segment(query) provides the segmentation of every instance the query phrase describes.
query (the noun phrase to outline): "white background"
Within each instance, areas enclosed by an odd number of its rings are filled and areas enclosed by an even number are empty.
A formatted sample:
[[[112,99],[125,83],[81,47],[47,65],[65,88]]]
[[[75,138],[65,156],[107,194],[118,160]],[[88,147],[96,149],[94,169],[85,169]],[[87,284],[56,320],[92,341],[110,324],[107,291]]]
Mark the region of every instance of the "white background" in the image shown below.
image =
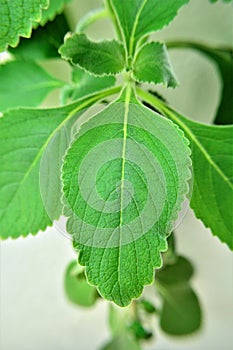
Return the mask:
[[[107,316],[107,304],[101,300],[94,309],[86,310],[72,306],[65,298],[63,290],[63,276],[67,263],[75,257],[69,240],[52,228],[34,237],[30,236],[26,239],[10,240],[1,243],[1,324],[1,350],[94,350],[108,339]],[[178,252],[192,260],[196,271],[193,284],[200,298],[204,313],[203,329],[192,337],[182,338],[173,338],[159,332],[156,326],[156,340],[144,347],[153,350],[207,350],[230,350],[233,339],[232,331],[233,287],[233,264],[232,255],[227,247],[220,243],[218,239],[212,236],[209,230],[204,228],[201,222],[195,219],[192,212],[189,212],[177,230]],[[219,101],[220,83],[216,69],[204,57],[190,51],[173,51],[170,56],[180,82],[180,88],[166,92],[164,88],[158,88],[176,108],[193,119],[205,122],[211,121]],[[207,0],[192,0],[189,6],[183,8],[176,20],[167,28],[156,35],[157,38],[198,40],[212,44],[232,44],[232,6],[220,4],[210,5]],[[99,1],[78,0],[68,7],[72,25],[87,9],[98,7]],[[91,33],[93,38],[111,37],[112,32],[104,21],[101,25],[94,25]],[[59,76],[68,79],[69,70],[67,66],[54,62],[45,65]],[[49,98],[47,104],[52,102]]]

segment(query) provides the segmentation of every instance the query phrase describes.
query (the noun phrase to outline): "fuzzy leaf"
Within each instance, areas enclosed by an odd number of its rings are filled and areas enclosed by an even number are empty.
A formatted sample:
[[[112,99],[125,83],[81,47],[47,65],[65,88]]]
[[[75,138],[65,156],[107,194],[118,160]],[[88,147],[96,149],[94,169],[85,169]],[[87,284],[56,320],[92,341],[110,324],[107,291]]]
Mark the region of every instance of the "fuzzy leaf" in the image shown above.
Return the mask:
[[[171,22],[176,15],[178,11],[183,5],[188,3],[190,0],[173,0],[172,2],[169,0],[132,0],[130,1],[114,0],[109,1],[112,5],[123,32],[125,44],[129,55],[133,55],[135,47],[139,39],[148,34],[152,32],[160,29]]]
[[[64,203],[66,207],[65,215],[69,217],[67,225],[67,229],[73,236],[76,248],[80,251],[79,258],[80,265],[86,266],[87,278],[91,284],[98,286],[99,291],[103,297],[121,306],[129,304],[132,299],[138,297],[141,293],[145,284],[150,284],[153,279],[153,268],[161,265],[160,252],[167,249],[166,236],[172,229],[172,221],[176,219],[177,215],[188,189],[186,182],[190,175],[189,167],[190,163],[188,144],[179,129],[162,117],[146,108],[136,101],[128,88],[118,101],[114,103],[84,124],[79,131],[66,155],[62,172]]]
[[[25,60],[38,60],[56,58],[60,57],[58,50],[62,44],[64,39],[65,34],[69,31],[69,27],[65,17],[62,13],[56,17],[53,22],[48,22],[44,27],[40,26],[36,29],[33,30],[30,39],[25,38],[21,38],[18,46],[14,48],[9,48],[10,53],[16,57]]]
[[[85,34],[74,34],[66,40],[64,44],[60,47],[59,51],[63,58],[70,61],[74,64],[96,75],[114,75],[120,73],[124,68],[124,62],[125,58],[124,49],[122,44],[114,40],[110,41],[94,42],[89,40]]]
[[[133,66],[133,70],[134,76],[137,81],[144,82],[159,84],[161,83],[166,86],[175,87],[177,86],[177,82],[172,68],[169,61],[165,44],[157,42],[152,42],[141,47],[141,49],[137,52]]]
[[[77,67],[73,70],[72,74],[72,78],[73,84],[65,86],[62,92],[62,103],[65,104],[69,101],[73,101],[77,99],[90,94],[104,89],[115,85],[116,80],[115,77],[111,76],[98,77],[94,76],[83,70]]]
[[[89,307],[93,306],[98,298],[98,294],[96,288],[88,284],[85,277],[84,273],[82,269],[78,269],[77,261],[72,261],[68,266],[65,273],[64,285],[67,298],[73,303],[80,306]]]
[[[30,36],[33,23],[33,21],[40,22],[42,15],[42,9],[47,8],[49,4],[49,0],[10,0],[12,1],[4,0],[0,0],[0,16],[1,20],[0,33],[0,52],[5,50],[8,45],[15,47],[17,45],[19,40],[19,36],[28,37]]]
[[[10,61],[0,66],[0,112],[10,108],[19,107],[31,107],[38,106],[45,98],[49,92],[64,85],[64,83],[51,76],[41,67],[34,62],[16,61]]]
[[[71,119],[75,118],[74,114],[93,104],[97,98],[93,96],[92,98],[80,100],[73,104],[65,107],[52,109],[18,109],[7,112],[0,119],[0,157],[1,161],[0,174],[0,238],[5,239],[9,237],[16,238],[20,236],[26,236],[30,233],[35,234],[40,230],[44,230],[49,225],[51,225],[51,216],[49,217],[42,201],[40,189],[40,164],[43,156],[44,162],[44,185],[48,184],[46,194],[48,203],[52,203],[53,213],[58,217],[52,217],[52,219],[57,219],[61,212],[55,207],[61,205],[59,195],[60,173],[58,168],[54,168],[57,163],[57,166],[61,163],[61,158],[64,154],[69,137],[66,137],[66,131],[69,131],[71,126],[66,129],[67,123],[71,123]],[[51,150],[55,153],[51,156],[51,152],[48,152],[46,157],[46,150]],[[53,200],[53,193],[57,200],[56,204]],[[56,169],[55,173],[50,169]],[[48,163],[50,159],[53,163]],[[50,170],[46,173],[46,169]],[[49,184],[53,184],[50,188]],[[54,192],[54,188],[58,191]]]

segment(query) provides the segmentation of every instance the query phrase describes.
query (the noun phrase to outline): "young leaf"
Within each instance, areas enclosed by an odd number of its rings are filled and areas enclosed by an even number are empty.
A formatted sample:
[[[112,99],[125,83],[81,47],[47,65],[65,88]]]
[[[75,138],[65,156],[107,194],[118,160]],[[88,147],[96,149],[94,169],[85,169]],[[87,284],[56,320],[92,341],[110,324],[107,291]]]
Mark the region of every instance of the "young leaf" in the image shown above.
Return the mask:
[[[115,40],[110,41],[94,42],[89,40],[85,34],[74,34],[66,40],[64,44],[60,47],[59,51],[63,58],[70,61],[75,65],[77,65],[82,68],[95,75],[114,75],[120,73],[124,68],[125,55],[123,45]]]
[[[0,33],[0,52],[4,51],[8,45],[15,47],[18,43],[19,39],[19,36],[28,37],[30,36],[33,23],[33,21],[40,22],[42,15],[42,9],[47,8],[49,4],[49,0],[34,0],[33,2],[30,0],[10,0],[12,1],[4,0],[0,0],[0,16],[1,20]]]
[[[30,39],[26,38],[21,38],[18,46],[14,48],[9,48],[8,50],[11,54],[20,59],[27,60],[38,60],[56,58],[60,57],[58,50],[62,44],[64,39],[65,34],[69,31],[69,27],[65,17],[63,14],[57,16],[52,22],[48,22],[44,27],[40,26],[36,29],[33,30]]]
[[[98,297],[98,293],[95,287],[92,286],[87,283],[83,270],[83,269],[78,270],[77,261],[72,261],[68,266],[65,273],[64,285],[67,298],[73,303],[77,305],[86,307],[90,307],[94,305]]]
[[[0,66],[0,112],[10,108],[27,106],[30,107],[38,106],[42,102],[49,92],[64,85],[64,83],[52,77],[41,67],[34,62],[16,61],[10,61]]]
[[[97,77],[90,74],[82,69],[78,68],[73,69],[72,76],[72,80],[74,84],[65,86],[62,92],[62,103],[65,104],[69,101],[73,101],[77,99],[90,94],[104,89],[115,85],[116,80],[115,77],[111,76]]]
[[[62,173],[64,200],[66,208],[65,214],[68,218],[67,229],[73,236],[76,248],[80,251],[79,258],[80,264],[87,267],[86,271],[89,282],[97,286],[102,296],[121,306],[128,305],[133,298],[139,297],[145,284],[150,284],[153,279],[153,268],[161,265],[160,252],[166,249],[166,237],[172,228],[172,221],[176,219],[177,215],[188,189],[186,182],[190,175],[190,162],[188,145],[180,130],[164,118],[141,105],[132,96],[129,87],[118,101],[112,104],[81,127],[65,158]]]
[[[1,161],[0,174],[0,238],[5,239],[9,237],[16,238],[20,236],[26,236],[30,233],[35,234],[40,230],[44,230],[47,226],[51,224],[51,220],[48,216],[43,204],[40,191],[40,163],[47,146],[52,142],[51,148],[54,145],[58,147],[57,151],[54,155],[55,159],[52,161],[58,163],[62,160],[55,158],[61,154],[59,147],[63,148],[65,142],[59,143],[59,133],[67,124],[74,117],[75,113],[80,112],[100,99],[115,91],[111,90],[95,95],[86,99],[82,99],[71,105],[65,107],[53,109],[18,109],[7,112],[0,119],[0,157]],[[51,177],[55,174],[48,173]],[[51,191],[48,189],[48,196]],[[54,181],[56,181],[57,173]],[[50,184],[49,179],[46,179]]]
[[[232,151],[233,153],[233,126],[211,126],[195,122],[188,119],[167,107],[159,100],[153,96],[143,91],[138,89],[138,94],[151,105],[158,109],[165,115],[177,124],[185,133],[190,142],[192,151],[193,175],[193,189],[191,205],[197,217],[202,220],[205,225],[210,228],[213,234],[219,237],[220,240],[228,245],[230,249],[233,249],[233,225],[232,216],[233,180]]]
[[[177,87],[177,82],[174,73],[169,61],[165,44],[157,42],[152,42],[143,46],[142,46],[136,55],[135,60],[133,64],[133,73],[136,80],[140,82],[146,82],[158,84],[162,83],[163,84],[169,87]]]
[[[129,55],[132,57],[137,43],[139,39],[148,34],[152,32],[160,29],[171,22],[176,15],[178,11],[183,5],[188,3],[190,0],[175,0],[171,2],[170,0],[134,0],[130,1],[114,0],[109,1],[112,5],[119,23],[121,27],[124,38],[125,44]]]
[[[189,284],[189,281],[193,273],[193,269],[192,266],[188,260],[179,256],[177,262],[173,265],[169,265],[157,272],[156,275],[157,286],[163,299],[163,303],[161,312],[160,325],[165,332],[172,335],[181,335],[193,333],[195,331],[201,326],[201,310],[197,296]]]
[[[233,95],[232,91],[233,81],[233,63],[232,50],[230,49],[218,48],[214,49],[207,46],[192,42],[180,42],[176,43],[172,43],[168,44],[168,47],[173,48],[191,48],[200,52],[206,56],[213,61],[217,68],[219,72],[222,82],[222,91],[220,104],[219,104],[214,123],[222,125],[233,124]]]

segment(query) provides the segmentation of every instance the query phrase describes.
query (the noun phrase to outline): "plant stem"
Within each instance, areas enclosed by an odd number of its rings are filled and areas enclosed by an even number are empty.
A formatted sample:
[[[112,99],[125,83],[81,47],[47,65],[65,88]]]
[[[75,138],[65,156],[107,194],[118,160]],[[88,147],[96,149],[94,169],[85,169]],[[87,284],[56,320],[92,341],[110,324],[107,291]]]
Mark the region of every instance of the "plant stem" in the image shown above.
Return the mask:
[[[82,18],[78,23],[76,27],[75,32],[82,32],[87,29],[90,25],[100,19],[102,19],[108,17],[109,17],[109,11],[104,7],[102,7],[91,11],[87,13],[87,15]]]

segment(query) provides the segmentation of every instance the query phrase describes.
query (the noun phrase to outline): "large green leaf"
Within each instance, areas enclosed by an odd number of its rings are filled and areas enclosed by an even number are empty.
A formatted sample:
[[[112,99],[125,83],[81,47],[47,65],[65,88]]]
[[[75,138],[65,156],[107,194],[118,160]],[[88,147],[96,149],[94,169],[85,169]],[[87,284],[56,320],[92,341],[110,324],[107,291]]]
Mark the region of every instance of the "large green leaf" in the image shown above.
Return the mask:
[[[25,236],[30,233],[35,234],[40,230],[44,230],[47,226],[51,224],[51,215],[49,217],[44,207],[40,191],[40,165],[42,157],[44,156],[44,184],[53,185],[48,187],[46,193],[47,193],[46,202],[50,203],[54,202],[48,206],[53,208],[53,212],[57,219],[61,212],[55,208],[61,204],[51,200],[54,199],[53,194],[59,198],[59,191],[60,185],[56,183],[60,180],[59,166],[70,136],[66,136],[66,131],[69,131],[71,126],[66,130],[67,123],[71,123],[71,119],[75,118],[75,113],[80,112],[100,99],[114,92],[114,89],[88,98],[80,100],[73,104],[65,107],[53,109],[18,109],[7,112],[0,119],[0,157],[1,161],[0,174],[0,237],[4,239],[9,237],[16,238],[20,236]],[[50,150],[55,153],[47,152],[47,158],[44,152]],[[48,166],[49,158],[52,162]],[[56,169],[56,172],[52,172],[51,169]],[[51,170],[46,173],[46,169]],[[57,192],[52,191],[55,188]],[[56,164],[58,168],[54,168]]]
[[[233,250],[233,222],[232,218],[233,190],[233,126],[213,126],[197,123],[186,118],[167,107],[160,101],[151,95],[138,89],[140,96],[150,104],[161,111],[165,115],[176,123],[185,133],[191,144],[193,168],[193,192],[191,201],[191,205],[197,217],[201,219],[206,226],[210,228],[213,234],[219,237],[221,241],[226,243]]]
[[[16,61],[10,61],[0,66],[0,112],[10,108],[27,106],[30,107],[38,106],[42,102],[49,92],[64,85],[64,83],[51,76],[41,67],[34,62]]]
[[[40,26],[32,31],[31,39],[25,38],[21,38],[18,46],[14,48],[9,48],[10,53],[16,57],[21,59],[28,60],[36,60],[56,58],[60,57],[58,50],[63,43],[65,34],[69,31],[69,27],[65,17],[63,14],[56,16],[53,22],[48,22],[44,27]]]
[[[18,43],[19,39],[19,36],[28,37],[30,36],[33,23],[33,21],[40,22],[42,15],[42,10],[49,6],[49,0],[10,0],[12,1],[4,0],[0,0],[0,16],[1,20],[0,33],[0,52],[5,50],[8,45],[15,47]]]
[[[160,318],[160,326],[166,333],[174,335],[182,335],[189,334],[199,329],[201,322],[201,309],[196,295],[189,284],[189,281],[193,273],[193,269],[192,266],[188,260],[182,257],[178,257],[177,262],[173,265],[168,265],[160,271],[156,272],[156,278],[158,290],[160,291],[163,299],[163,303]]]
[[[63,58],[70,61],[74,64],[96,75],[114,75],[121,72],[124,68],[125,56],[124,49],[122,44],[114,40],[110,41],[94,42],[89,40],[85,34],[74,34],[66,40],[64,44],[60,47],[59,51]]]
[[[65,86],[62,92],[62,103],[64,104],[70,101],[78,100],[77,99],[90,94],[104,89],[110,87],[114,85],[116,81],[115,77],[111,76],[98,77],[94,76],[83,70],[78,67],[73,70],[72,75],[72,79],[73,83]]]
[[[176,15],[181,6],[189,2],[189,0],[172,0],[174,1],[166,0],[132,0],[128,1],[116,0],[110,0],[110,4],[111,4],[114,10],[122,31],[124,37],[125,45],[127,49],[129,55],[133,55],[135,47],[139,39],[144,36],[152,32],[160,29],[171,22]]]
[[[172,42],[168,44],[168,47],[173,48],[190,48],[199,51],[213,61],[217,68],[219,72],[222,82],[222,91],[220,103],[218,107],[214,122],[221,125],[233,124],[233,92],[232,88],[233,84],[233,62],[232,49],[218,48],[213,48],[193,42]]]
[[[159,84],[161,83],[167,86],[173,87],[177,87],[177,82],[168,58],[167,51],[165,46],[166,45],[158,42],[152,42],[143,46],[137,53],[133,65],[133,70],[134,76],[137,81],[144,82]]]
[[[161,265],[160,252],[166,249],[166,237],[172,228],[172,221],[176,219],[180,207],[188,190],[187,181],[190,175],[190,165],[189,150],[187,142],[180,130],[167,120],[138,103],[131,94],[130,86],[122,95],[120,99],[92,118],[81,127],[65,158],[62,173],[64,197],[64,203],[66,207],[65,215],[69,217],[67,225],[67,229],[73,236],[76,248],[80,251],[79,258],[80,264],[86,266],[87,277],[90,283],[97,286],[102,296],[121,306],[129,304],[132,299],[140,295],[145,284],[150,284],[153,279],[153,268]]]
[[[68,266],[65,273],[64,283],[65,291],[67,298],[73,303],[77,305],[86,307],[90,307],[94,305],[98,297],[98,293],[95,287],[92,286],[87,283],[84,273],[83,268],[79,267],[76,261],[72,261]]]

